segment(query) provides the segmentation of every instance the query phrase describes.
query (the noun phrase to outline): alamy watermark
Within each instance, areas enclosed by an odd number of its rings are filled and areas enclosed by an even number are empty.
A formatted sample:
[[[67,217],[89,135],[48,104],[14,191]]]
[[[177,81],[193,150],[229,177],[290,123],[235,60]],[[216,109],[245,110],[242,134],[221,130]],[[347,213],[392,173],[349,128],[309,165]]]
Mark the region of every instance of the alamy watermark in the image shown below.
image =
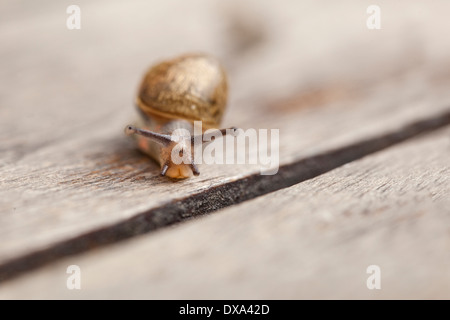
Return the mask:
[[[381,270],[379,266],[377,265],[369,265],[366,270],[366,274],[371,274],[367,279],[366,283],[367,287],[370,291],[375,289],[380,290],[381,288]]]
[[[72,290],[77,289],[75,290],[80,290],[81,288],[81,268],[77,265],[71,265],[67,267],[66,272],[66,273],[71,275],[67,277],[66,283],[67,289]]]
[[[381,29],[381,10],[379,6],[377,5],[370,5],[369,7],[368,5],[366,12],[371,15],[367,18],[366,23],[367,28],[371,30],[377,29]]]
[[[171,161],[175,164],[189,164],[192,162],[190,149],[192,145],[194,149],[194,164],[242,164],[259,165],[261,175],[273,175],[277,173],[279,168],[279,129],[270,129],[270,136],[268,129],[261,129],[257,130],[252,128],[246,130],[240,129],[227,129],[224,136],[221,130],[211,129],[202,132],[202,121],[194,121],[194,133],[192,137],[187,129],[176,129],[172,134],[172,139],[179,140],[178,145],[173,148],[171,154]],[[225,143],[214,143],[212,142],[222,137],[225,139]],[[184,143],[184,141],[194,139],[193,143]],[[203,148],[204,142],[209,143]]]
[[[71,5],[67,7],[66,12],[69,15],[66,20],[66,25],[69,30],[80,29],[81,29],[81,10],[79,6],[77,5]]]

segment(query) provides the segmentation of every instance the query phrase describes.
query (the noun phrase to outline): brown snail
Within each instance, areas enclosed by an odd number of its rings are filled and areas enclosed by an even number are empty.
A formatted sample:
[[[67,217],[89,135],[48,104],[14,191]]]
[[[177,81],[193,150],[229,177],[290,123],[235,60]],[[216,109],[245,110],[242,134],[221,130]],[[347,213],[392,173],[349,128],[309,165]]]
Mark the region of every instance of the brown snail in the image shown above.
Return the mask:
[[[181,56],[155,65],[145,74],[139,89],[136,104],[141,116],[138,127],[130,125],[125,128],[126,135],[137,134],[138,147],[161,164],[161,175],[173,178],[186,178],[200,173],[194,161],[194,141],[198,141],[194,135],[194,121],[202,121],[202,142],[204,137],[206,129],[215,128],[219,125],[226,107],[228,86],[226,74],[224,69],[217,60],[210,56],[202,54],[192,54]],[[172,159],[173,151],[188,160],[178,163]],[[219,130],[222,134],[235,133],[235,128]]]

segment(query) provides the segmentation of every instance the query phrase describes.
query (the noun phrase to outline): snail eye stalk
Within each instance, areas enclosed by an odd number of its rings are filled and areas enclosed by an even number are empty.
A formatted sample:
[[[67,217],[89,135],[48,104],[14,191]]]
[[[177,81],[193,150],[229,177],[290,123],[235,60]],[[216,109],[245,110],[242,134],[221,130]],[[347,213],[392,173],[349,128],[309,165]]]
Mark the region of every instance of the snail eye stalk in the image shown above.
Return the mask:
[[[195,140],[198,139],[204,143],[212,142],[213,140],[211,141],[211,138],[215,137],[214,133],[210,132],[211,133],[207,133],[200,135],[191,137],[191,144],[194,144]],[[233,136],[237,136],[239,132],[238,133],[238,128],[234,127],[230,127],[232,128],[229,128],[217,130],[218,131],[224,136],[228,134],[230,134]]]
[[[154,132],[147,130],[137,128],[131,125],[127,125],[125,129],[125,134],[129,136],[135,134],[140,135],[146,137],[155,142],[163,146],[166,146],[173,141],[170,135],[167,135]]]

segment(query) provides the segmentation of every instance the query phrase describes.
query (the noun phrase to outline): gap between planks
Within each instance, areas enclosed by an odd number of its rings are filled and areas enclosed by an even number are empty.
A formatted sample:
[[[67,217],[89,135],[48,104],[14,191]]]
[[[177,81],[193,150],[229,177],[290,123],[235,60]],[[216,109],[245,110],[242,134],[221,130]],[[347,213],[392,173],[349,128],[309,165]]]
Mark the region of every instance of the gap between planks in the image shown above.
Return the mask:
[[[397,130],[375,137],[353,143],[343,147],[305,158],[295,162],[281,166],[276,175],[266,176],[256,174],[206,190],[191,196],[175,200],[165,205],[142,212],[124,221],[86,233],[23,256],[15,258],[0,265],[0,283],[11,279],[26,272],[43,266],[54,261],[95,248],[111,244],[183,221],[196,216],[202,215],[279,190],[318,176],[338,167],[422,134],[433,131],[450,124],[450,109],[443,113],[404,126]]]

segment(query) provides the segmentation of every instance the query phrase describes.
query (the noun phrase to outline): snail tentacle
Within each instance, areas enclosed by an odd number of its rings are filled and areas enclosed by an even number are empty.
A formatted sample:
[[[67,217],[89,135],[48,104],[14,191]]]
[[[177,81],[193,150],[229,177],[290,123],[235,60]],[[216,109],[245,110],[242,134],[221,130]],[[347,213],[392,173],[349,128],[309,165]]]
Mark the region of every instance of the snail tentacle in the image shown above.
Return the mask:
[[[202,143],[212,142],[211,138],[215,137],[214,133],[213,132],[209,132],[201,135],[193,136],[191,139],[191,145],[192,143],[193,145],[196,140],[197,139],[201,141],[202,141]],[[238,128],[234,127],[230,127],[232,128],[218,129],[216,130],[221,132],[220,133],[224,136],[228,134],[230,134],[234,136],[237,136],[238,132]]]
[[[131,125],[128,125],[125,129],[125,134],[128,135],[136,134],[139,135],[146,137],[157,143],[161,145],[166,146],[170,143],[173,142],[172,138],[170,135],[162,134],[147,130],[137,128]]]

